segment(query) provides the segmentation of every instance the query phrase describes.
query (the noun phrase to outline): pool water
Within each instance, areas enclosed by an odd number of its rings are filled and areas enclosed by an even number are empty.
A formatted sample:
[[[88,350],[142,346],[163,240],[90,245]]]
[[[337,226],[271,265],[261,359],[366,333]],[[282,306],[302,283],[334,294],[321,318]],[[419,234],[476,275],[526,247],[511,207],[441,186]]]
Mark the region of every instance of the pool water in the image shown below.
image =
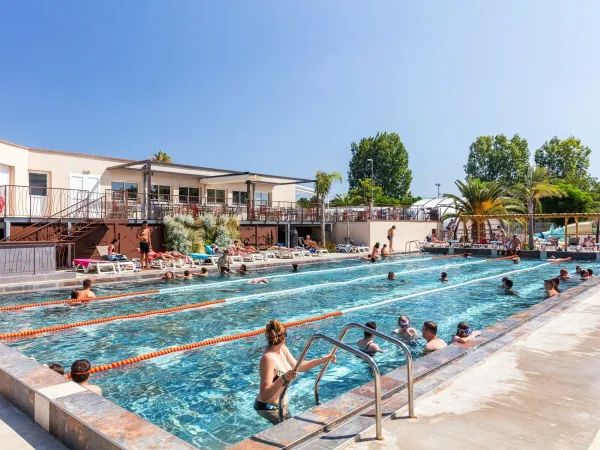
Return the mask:
[[[67,368],[74,359],[87,358],[96,366],[171,347],[261,328],[273,317],[285,322],[343,310],[343,315],[289,329],[287,346],[298,357],[308,337],[317,332],[337,337],[344,325],[350,322],[377,321],[379,331],[391,333],[400,315],[407,315],[418,330],[425,320],[437,321],[440,336],[449,342],[458,322],[467,321],[475,329],[481,329],[544,299],[543,280],[557,275],[561,266],[574,273],[575,263],[551,265],[538,261],[523,261],[518,266],[509,261],[490,262],[480,258],[453,258],[436,260],[429,257],[406,257],[375,263],[357,260],[301,267],[301,273],[291,273],[290,267],[265,270],[260,274],[269,278],[270,284],[250,285],[246,283],[256,275],[219,277],[212,275],[206,279],[166,281],[159,280],[94,286],[97,295],[160,288],[160,294],[93,302],[84,305],[31,308],[0,313],[0,329],[2,333],[147,311],[224,298],[228,302],[206,308],[69,329],[61,332],[41,334],[7,344],[42,363],[58,363]],[[224,448],[271,426],[266,420],[258,416],[252,408],[259,386],[258,365],[265,343],[264,336],[260,336],[168,355],[92,375],[92,382],[102,386],[105,397],[189,442],[202,448]],[[326,401],[371,380],[370,368],[353,356],[338,351],[338,362],[331,365],[320,385],[321,400]],[[297,414],[314,406],[313,385],[318,368],[300,375],[289,391],[291,413]],[[28,294],[0,295],[0,305],[20,304],[68,298],[68,290],[49,290]],[[402,352],[389,343],[375,339],[385,352],[375,358],[383,374],[405,363]],[[501,276],[511,271],[518,297],[505,295],[499,288]],[[308,358],[323,356],[330,348],[322,342],[314,345]],[[424,341],[420,340],[410,346],[414,358],[422,356]],[[345,339],[354,344],[362,333],[354,329]],[[403,282],[386,281],[387,271],[394,271]],[[448,272],[449,283],[438,282],[441,271]],[[574,280],[563,284],[562,290],[579,282]]]

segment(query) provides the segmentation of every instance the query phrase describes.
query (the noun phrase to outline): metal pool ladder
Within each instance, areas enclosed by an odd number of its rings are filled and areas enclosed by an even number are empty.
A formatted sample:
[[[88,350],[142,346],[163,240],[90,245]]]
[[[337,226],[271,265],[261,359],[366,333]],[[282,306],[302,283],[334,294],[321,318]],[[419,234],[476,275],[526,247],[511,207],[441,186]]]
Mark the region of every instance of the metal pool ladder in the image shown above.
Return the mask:
[[[412,245],[413,244],[415,244],[416,248],[418,249],[421,254],[423,251],[420,241],[416,240],[412,240],[405,243],[405,252],[403,253],[410,253]]]

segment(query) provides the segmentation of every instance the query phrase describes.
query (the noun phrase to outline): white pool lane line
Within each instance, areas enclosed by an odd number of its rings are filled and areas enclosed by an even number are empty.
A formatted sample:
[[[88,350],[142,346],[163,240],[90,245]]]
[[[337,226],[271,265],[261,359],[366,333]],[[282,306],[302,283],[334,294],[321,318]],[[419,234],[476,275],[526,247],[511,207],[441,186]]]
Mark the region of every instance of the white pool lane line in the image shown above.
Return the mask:
[[[532,267],[510,271],[495,275],[463,282],[426,291],[416,293],[394,298],[379,302],[352,307],[340,311],[345,314],[369,308],[376,308],[391,303],[407,299],[439,292],[488,280],[497,279],[511,274],[534,270],[554,263],[548,262]]]
[[[379,279],[387,282],[386,274],[378,274],[376,275],[366,276],[344,281],[324,283],[305,286],[277,291],[266,292],[246,295],[237,297],[227,298],[225,303],[212,305],[210,306],[215,307],[224,306],[255,298],[266,297],[270,297],[278,295],[284,295],[295,292],[303,292],[316,290],[325,288],[329,288],[333,286],[341,286],[355,283],[371,279]],[[485,263],[487,260],[480,260],[461,264],[456,264],[423,268],[400,272],[395,272],[395,275],[403,275],[421,272],[438,270],[448,268],[460,267],[469,265]]]
[[[300,272],[284,274],[261,276],[257,274],[253,277],[251,276],[247,278],[219,282],[215,282],[203,284],[198,284],[162,289],[161,288],[160,293],[169,293],[184,290],[210,288],[234,284],[246,283],[253,278],[264,278],[268,280],[282,278],[338,272],[355,270],[368,268],[375,268],[383,266],[407,264],[409,263],[416,262],[429,261],[433,259],[431,256],[427,258],[418,258],[385,262],[371,263],[348,267]]]

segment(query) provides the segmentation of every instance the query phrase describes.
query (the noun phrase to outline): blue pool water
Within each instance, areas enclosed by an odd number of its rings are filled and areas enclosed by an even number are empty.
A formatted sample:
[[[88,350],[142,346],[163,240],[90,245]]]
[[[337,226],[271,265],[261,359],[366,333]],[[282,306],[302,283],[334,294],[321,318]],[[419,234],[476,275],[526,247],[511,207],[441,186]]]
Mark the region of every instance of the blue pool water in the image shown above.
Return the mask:
[[[261,328],[272,318],[289,321],[365,305],[371,307],[348,312],[341,316],[289,329],[288,345],[294,355],[299,355],[307,339],[317,331],[336,337],[344,325],[350,322],[377,321],[379,331],[392,332],[400,315],[408,315],[416,329],[426,320],[436,320],[442,337],[449,341],[459,321],[467,321],[474,329],[481,329],[544,299],[542,280],[558,275],[559,267],[565,267],[572,273],[576,264],[546,265],[538,261],[523,261],[519,266],[507,261],[490,262],[475,258],[456,258],[436,260],[426,257],[408,257],[376,263],[353,261],[306,266],[297,274],[292,274],[289,267],[267,270],[260,274],[271,278],[268,285],[247,285],[253,275],[174,281],[154,281],[101,285],[94,289],[97,295],[160,288],[161,294],[94,302],[76,307],[62,306],[27,309],[0,313],[0,331],[7,332],[141,312],[224,298],[228,301],[217,306],[134,320],[120,321],[77,328],[8,343],[13,347],[42,363],[60,363],[67,368],[74,359],[88,358],[95,366],[174,346]],[[121,368],[95,374],[92,381],[102,387],[107,398],[199,447],[223,448],[267,428],[269,424],[254,412],[252,405],[258,391],[258,364],[265,342],[262,336],[164,356]],[[338,363],[331,365],[321,384],[321,400],[328,400],[372,379],[369,369],[355,357],[338,352]],[[316,369],[300,375],[290,389],[290,408],[293,415],[314,406],[313,386]],[[1,306],[68,298],[68,290],[51,290],[33,293],[0,296]],[[383,374],[404,363],[402,354],[390,344],[377,341],[386,352],[375,357]],[[506,296],[498,288],[502,275],[515,270],[510,276],[520,296]],[[308,358],[321,356],[329,350],[323,342],[315,346]],[[410,347],[414,357],[421,357],[424,341],[419,341]],[[387,282],[387,271],[396,271],[396,277],[407,282]],[[442,284],[438,281],[441,270],[447,272],[451,283]],[[346,339],[352,343],[362,336],[355,330]],[[580,281],[563,284],[563,290]]]

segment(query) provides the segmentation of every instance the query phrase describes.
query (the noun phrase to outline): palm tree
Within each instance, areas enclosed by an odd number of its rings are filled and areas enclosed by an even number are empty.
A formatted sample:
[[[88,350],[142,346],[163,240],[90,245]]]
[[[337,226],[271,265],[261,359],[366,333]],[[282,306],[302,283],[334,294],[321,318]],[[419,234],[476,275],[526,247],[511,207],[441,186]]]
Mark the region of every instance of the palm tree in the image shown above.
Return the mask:
[[[564,191],[550,182],[550,177],[547,169],[539,166],[530,166],[528,170],[524,181],[515,185],[512,189],[512,193],[526,205],[528,214],[528,243],[531,250],[534,246],[534,221],[533,214],[537,211],[541,212],[541,204],[540,199],[548,197],[562,197],[566,195]]]
[[[461,220],[462,215],[471,215],[476,216],[485,215],[504,214],[511,211],[518,211],[520,207],[517,201],[508,196],[507,190],[498,182],[493,181],[489,182],[484,182],[477,178],[472,178],[465,181],[456,180],[455,183],[461,195],[448,194],[444,194],[444,198],[449,198],[453,200],[455,205],[455,212],[445,215],[443,219],[448,218],[455,217]],[[471,235],[474,242],[478,242],[481,238],[485,236],[485,228],[486,220],[479,218],[472,218]]]
[[[321,206],[321,224],[322,246],[324,249],[325,245],[325,200],[329,194],[332,186],[334,182],[342,182],[342,178],[340,173],[336,171],[329,173],[318,171],[316,173],[315,185],[314,189],[317,196],[317,200]]]
[[[163,151],[158,151],[160,152],[155,153],[153,158],[152,159],[153,161],[165,163],[173,163],[172,159],[167,153]]]

